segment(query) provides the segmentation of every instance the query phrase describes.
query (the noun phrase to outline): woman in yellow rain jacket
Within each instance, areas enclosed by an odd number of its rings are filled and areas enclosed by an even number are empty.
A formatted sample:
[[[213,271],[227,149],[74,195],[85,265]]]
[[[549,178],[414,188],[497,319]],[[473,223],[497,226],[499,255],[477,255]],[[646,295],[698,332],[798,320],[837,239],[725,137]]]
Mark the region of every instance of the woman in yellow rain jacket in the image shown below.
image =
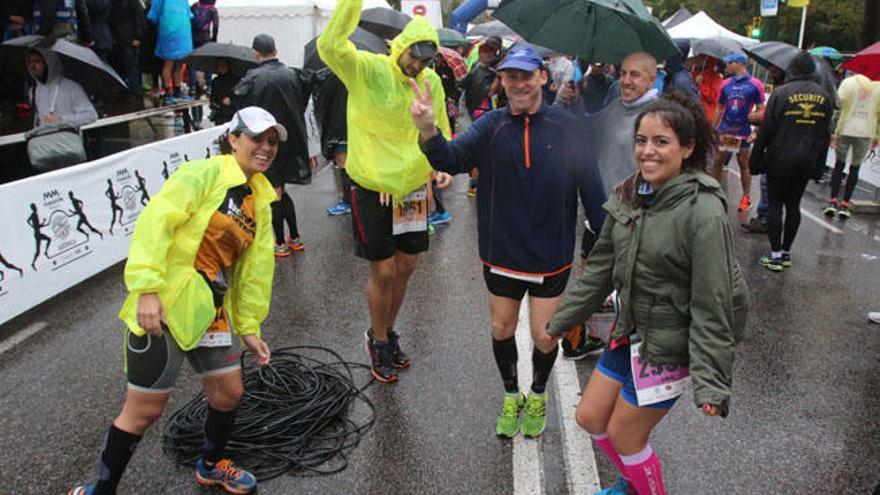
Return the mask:
[[[121,412],[110,427],[101,456],[96,482],[71,489],[70,495],[114,494],[128,462],[146,429],[162,414],[184,357],[198,372],[209,404],[205,428],[206,443],[196,466],[196,480],[203,485],[221,485],[231,493],[250,493],[256,488],[256,479],[223,456],[243,389],[240,365],[240,338],[262,366],[269,363],[270,347],[260,338],[260,324],[268,312],[274,265],[270,204],[276,195],[264,174],[276,156],[279,141],[286,140],[287,132],[266,110],[250,106],[234,114],[227,133],[220,137],[221,155],[183,164],[168,180],[141,213],[133,235],[124,278],[130,293],[119,314],[127,326],[126,351],[127,395]]]

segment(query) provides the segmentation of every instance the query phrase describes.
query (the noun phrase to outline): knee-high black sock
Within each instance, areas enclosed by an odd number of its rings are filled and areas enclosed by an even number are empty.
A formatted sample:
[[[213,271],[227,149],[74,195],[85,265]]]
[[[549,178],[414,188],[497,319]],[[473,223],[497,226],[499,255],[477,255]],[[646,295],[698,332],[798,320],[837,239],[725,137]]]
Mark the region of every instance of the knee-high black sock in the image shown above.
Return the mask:
[[[291,238],[295,239],[299,237],[295,207],[292,199],[286,191],[281,195],[281,204],[283,205],[284,217],[285,221],[287,222]]]
[[[831,199],[837,199],[840,187],[840,182],[843,176],[843,173],[846,165],[845,160],[838,159],[835,163],[835,166],[832,172],[830,187],[831,188],[830,195]]]
[[[347,173],[344,168],[339,170],[342,191],[343,201],[350,205],[352,201],[351,196],[351,188],[352,184],[350,179]]]
[[[120,480],[128,464],[142,437],[124,431],[111,424],[105,442],[98,465],[98,479],[95,485],[94,495],[114,495]]]
[[[432,181],[432,187],[435,205],[435,211],[439,214],[445,213],[446,210],[442,202],[443,198],[442,197],[442,191],[436,187],[436,182]]]
[[[502,340],[496,340],[493,338],[492,344],[494,356],[504,384],[505,391],[508,393],[518,393],[517,361],[518,357],[515,336],[508,339]]]
[[[280,200],[271,203],[272,221],[273,230],[275,234],[275,240],[276,244],[281,244],[285,242],[284,233],[284,223],[283,208]]]
[[[858,182],[860,167],[861,166],[854,163],[850,166],[845,186],[843,202],[849,202],[853,194],[855,188]]]
[[[205,443],[203,447],[202,454],[203,459],[210,464],[214,464],[223,458],[227,442],[230,436],[235,416],[235,409],[225,412],[216,410],[209,406],[205,426]]]
[[[534,346],[532,359],[533,363],[533,379],[531,387],[532,392],[540,394],[544,393],[546,385],[555,362],[558,352],[558,346],[554,346],[553,350],[546,354],[542,352]]]

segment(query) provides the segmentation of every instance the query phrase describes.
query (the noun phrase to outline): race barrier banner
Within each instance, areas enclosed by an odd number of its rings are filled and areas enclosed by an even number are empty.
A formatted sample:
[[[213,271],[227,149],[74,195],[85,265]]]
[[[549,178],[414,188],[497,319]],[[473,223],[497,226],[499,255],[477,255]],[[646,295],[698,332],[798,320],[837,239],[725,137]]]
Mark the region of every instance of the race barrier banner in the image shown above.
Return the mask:
[[[137,217],[153,194],[157,193],[164,182],[182,163],[220,153],[216,141],[224,127],[216,127],[145,145],[79,165],[1,185],[0,194],[6,203],[0,211],[0,224],[3,228],[0,238],[0,320],[1,324],[126,258]]]

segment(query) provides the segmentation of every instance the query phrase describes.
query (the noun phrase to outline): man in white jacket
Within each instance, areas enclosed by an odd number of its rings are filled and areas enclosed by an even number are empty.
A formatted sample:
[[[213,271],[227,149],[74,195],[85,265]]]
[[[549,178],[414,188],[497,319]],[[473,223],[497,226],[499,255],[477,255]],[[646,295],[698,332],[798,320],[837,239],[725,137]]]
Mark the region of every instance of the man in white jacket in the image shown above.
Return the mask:
[[[31,103],[34,108],[35,126],[61,121],[70,122],[80,126],[96,121],[98,117],[97,112],[82,87],[76,82],[64,77],[60,61],[57,55],[49,51],[43,50],[30,50],[27,55],[26,62],[28,71],[35,82],[35,86],[30,92]]]

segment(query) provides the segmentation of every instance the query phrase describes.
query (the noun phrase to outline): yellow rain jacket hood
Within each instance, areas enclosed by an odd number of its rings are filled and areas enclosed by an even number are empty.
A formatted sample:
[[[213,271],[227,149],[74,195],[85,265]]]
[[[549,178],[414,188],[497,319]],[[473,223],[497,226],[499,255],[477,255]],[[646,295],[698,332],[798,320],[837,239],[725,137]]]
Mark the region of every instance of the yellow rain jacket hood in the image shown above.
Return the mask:
[[[411,107],[414,97],[408,78],[396,63],[402,53],[412,44],[421,41],[431,41],[439,46],[438,34],[432,24],[423,17],[416,16],[392,42],[390,55],[380,55],[358,50],[348,38],[357,27],[363,0],[340,0],[317,44],[320,57],[345,85],[349,93],[347,114],[348,124],[348,157],[346,163],[346,173],[359,185],[369,190],[392,194],[396,202],[402,200],[404,196],[426,184],[430,176],[431,168],[418,146],[419,133],[412,120]],[[445,96],[440,78],[432,69],[426,68],[414,78],[422,89],[426,80],[430,83],[436,124],[447,139],[452,138],[445,105]]]
[[[181,348],[186,351],[195,347],[215,316],[212,290],[193,266],[209,221],[221,204],[230,188],[246,183],[246,177],[232,155],[220,155],[207,159],[185,163],[172,175],[139,215],[132,239],[124,273],[125,285],[130,292],[118,315],[135,335],[142,336],[145,332],[137,323],[137,300],[141,293],[157,292],[165,309],[171,333]],[[225,293],[224,304],[233,329],[240,336],[260,333],[260,324],[268,313],[274,269],[273,240],[270,203],[276,196],[273,188],[263,174],[257,173],[247,182],[254,195],[257,228],[253,244],[243,251],[229,274],[229,290]]]

